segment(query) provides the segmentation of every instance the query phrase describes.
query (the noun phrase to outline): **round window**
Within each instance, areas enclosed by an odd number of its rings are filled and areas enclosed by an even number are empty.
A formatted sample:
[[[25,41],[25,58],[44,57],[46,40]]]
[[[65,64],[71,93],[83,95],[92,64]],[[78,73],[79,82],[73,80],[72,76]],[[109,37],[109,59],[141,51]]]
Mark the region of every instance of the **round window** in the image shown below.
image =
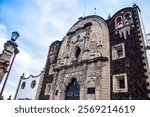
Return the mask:
[[[34,88],[36,84],[36,81],[34,79],[31,83],[31,88]]]
[[[24,89],[26,85],[26,82],[23,82],[21,86],[21,89]]]

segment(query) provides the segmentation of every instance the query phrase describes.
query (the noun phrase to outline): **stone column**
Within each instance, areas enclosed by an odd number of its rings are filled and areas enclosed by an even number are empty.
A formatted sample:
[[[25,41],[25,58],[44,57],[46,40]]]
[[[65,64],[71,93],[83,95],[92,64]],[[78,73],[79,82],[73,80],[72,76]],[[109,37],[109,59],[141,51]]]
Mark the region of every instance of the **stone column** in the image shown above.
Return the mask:
[[[60,92],[59,99],[60,100],[65,100],[65,91],[61,90]]]
[[[85,100],[85,88],[81,88],[80,91],[80,100]]]
[[[0,84],[2,80],[3,80],[4,76],[7,71],[8,66],[10,65],[10,61],[15,52],[15,50],[17,47],[18,46],[14,40],[11,40],[7,41],[4,45],[4,50],[3,50],[1,55],[0,53]]]
[[[2,66],[4,65],[0,65],[0,84],[6,72],[6,68],[4,66],[6,65]],[[0,62],[0,64],[1,64],[1,63]]]
[[[86,60],[88,56],[89,48],[89,34],[86,34],[84,37],[84,48],[83,53],[82,60]]]
[[[96,86],[95,92],[95,96],[96,100],[100,100],[100,95],[101,91],[99,85],[97,88]]]

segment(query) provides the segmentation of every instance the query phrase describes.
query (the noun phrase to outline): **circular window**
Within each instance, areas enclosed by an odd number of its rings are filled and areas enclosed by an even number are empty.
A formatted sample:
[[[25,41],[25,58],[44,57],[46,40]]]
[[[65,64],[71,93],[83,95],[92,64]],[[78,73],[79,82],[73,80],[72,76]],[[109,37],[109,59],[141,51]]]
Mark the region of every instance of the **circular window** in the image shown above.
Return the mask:
[[[34,88],[36,84],[36,81],[34,79],[31,83],[31,88]]]
[[[26,85],[26,82],[23,82],[21,86],[21,89],[24,89]]]

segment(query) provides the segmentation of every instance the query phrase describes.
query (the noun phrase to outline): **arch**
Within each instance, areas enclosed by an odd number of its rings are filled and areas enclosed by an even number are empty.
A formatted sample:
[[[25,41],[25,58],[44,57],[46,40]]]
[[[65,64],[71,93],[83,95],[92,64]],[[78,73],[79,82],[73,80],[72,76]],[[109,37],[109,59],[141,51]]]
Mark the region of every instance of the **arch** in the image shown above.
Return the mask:
[[[128,12],[124,14],[124,25],[128,25],[133,23],[133,21],[131,12]]]
[[[118,16],[115,20],[115,28],[117,29],[123,27],[123,20],[122,16]]]
[[[134,8],[132,7],[127,7],[125,8],[124,8],[115,13],[112,17],[113,18],[114,16],[114,18],[121,14],[122,12],[126,11],[130,11]]]
[[[80,98],[80,85],[77,81],[76,78],[72,78],[70,83],[66,86],[65,99],[66,100],[79,100]]]
[[[36,84],[36,80],[33,80],[31,83],[31,88],[35,88]]]
[[[21,86],[21,89],[24,89],[26,85],[26,82],[23,82]]]
[[[75,55],[76,59],[78,59],[80,55],[81,51],[81,50],[79,46],[77,46],[75,51]]]

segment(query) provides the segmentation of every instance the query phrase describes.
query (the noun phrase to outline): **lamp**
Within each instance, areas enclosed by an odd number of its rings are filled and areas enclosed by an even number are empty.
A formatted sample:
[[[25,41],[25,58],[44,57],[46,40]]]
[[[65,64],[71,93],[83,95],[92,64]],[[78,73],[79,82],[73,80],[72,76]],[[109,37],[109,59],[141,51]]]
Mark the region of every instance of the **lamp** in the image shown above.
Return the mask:
[[[6,84],[11,70],[14,60],[16,56],[19,52],[18,47],[17,49],[16,43],[13,43],[9,41],[7,43],[13,44],[12,45],[14,49],[14,53],[12,54],[14,54],[11,62],[10,61],[10,66],[9,66],[7,74],[3,85],[0,93],[0,98],[1,98]],[[17,41],[15,40],[19,37],[19,33],[17,32],[12,32],[11,40],[14,42],[15,41]],[[7,46],[10,44],[6,44]]]
[[[19,36],[19,33],[17,32],[12,32],[11,40],[14,41],[16,41]]]

